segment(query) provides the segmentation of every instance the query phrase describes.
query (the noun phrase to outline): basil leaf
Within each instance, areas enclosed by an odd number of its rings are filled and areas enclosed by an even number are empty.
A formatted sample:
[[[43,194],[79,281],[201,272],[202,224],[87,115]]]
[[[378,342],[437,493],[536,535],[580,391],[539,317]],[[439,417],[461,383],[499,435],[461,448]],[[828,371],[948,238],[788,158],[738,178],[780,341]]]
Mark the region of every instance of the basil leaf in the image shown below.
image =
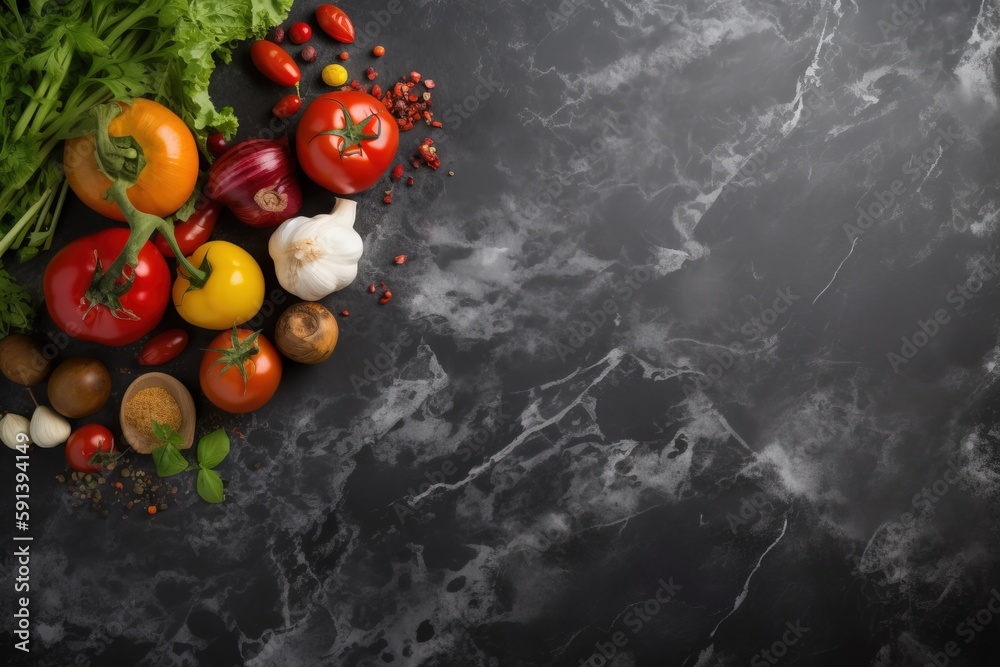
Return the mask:
[[[223,482],[217,473],[209,469],[203,468],[199,470],[197,481],[197,490],[200,496],[206,501],[210,503],[221,503],[224,499],[224,495]]]
[[[168,425],[161,424],[153,420],[151,422],[153,432],[156,438],[162,442],[179,447],[184,444],[184,439],[181,435]]]
[[[224,460],[230,451],[230,440],[225,430],[221,428],[202,437],[199,441],[197,451],[198,461],[202,468],[209,469],[214,468]]]
[[[175,445],[169,443],[153,449],[152,454],[159,477],[166,477],[175,475],[187,469],[188,465],[187,461]]]

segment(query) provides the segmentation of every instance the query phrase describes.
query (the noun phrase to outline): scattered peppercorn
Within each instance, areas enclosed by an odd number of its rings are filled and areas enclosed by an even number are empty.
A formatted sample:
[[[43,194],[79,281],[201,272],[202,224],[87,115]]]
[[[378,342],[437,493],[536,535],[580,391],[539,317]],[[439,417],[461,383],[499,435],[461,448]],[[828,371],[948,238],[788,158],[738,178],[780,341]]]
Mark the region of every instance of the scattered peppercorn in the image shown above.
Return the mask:
[[[370,293],[374,293],[376,290],[374,283],[373,283],[368,286],[367,291]]]
[[[386,191],[386,193],[384,197],[383,198],[383,203],[387,205],[391,204],[392,202],[392,196],[391,191]]]
[[[409,76],[412,82],[415,83],[420,83],[421,77],[420,73],[419,73],[415,71],[411,72]]]
[[[379,300],[380,305],[384,305],[390,302],[393,296],[391,292],[387,290],[383,292],[383,293]]]
[[[382,57],[386,51],[384,47],[380,45],[378,45],[373,48],[372,55],[375,57]]]
[[[424,81],[424,86],[429,89],[434,89],[436,84],[433,80],[428,79]]]
[[[397,265],[401,265],[405,263],[407,257],[405,254],[401,254],[394,257],[393,262],[393,264]]]
[[[154,505],[150,505],[147,509],[148,514],[151,515],[155,515],[157,512],[157,507]]]
[[[396,165],[391,173],[391,181],[398,181],[402,178],[404,171],[404,167],[401,163],[400,165]]]
[[[305,47],[301,52],[301,57],[304,61],[309,63],[314,62],[317,58],[317,52],[315,48],[311,45]]]
[[[338,53],[338,56],[339,60],[343,61],[347,61],[349,58],[349,53],[345,51]]]
[[[368,67],[366,71],[366,76],[368,80],[374,80],[379,75],[373,67]]]
[[[370,94],[380,100],[382,96],[382,91],[380,86],[378,84],[374,84],[371,90]]]
[[[350,314],[349,310],[345,309],[343,310],[341,310],[339,314],[343,317],[348,317]]]
[[[428,166],[432,169],[437,170],[440,166],[440,159],[436,154],[436,149],[433,145],[434,141],[427,137],[418,147],[417,152],[417,156]]]
[[[414,178],[412,177],[408,177],[407,181],[407,185],[409,186],[413,186],[414,184]]]

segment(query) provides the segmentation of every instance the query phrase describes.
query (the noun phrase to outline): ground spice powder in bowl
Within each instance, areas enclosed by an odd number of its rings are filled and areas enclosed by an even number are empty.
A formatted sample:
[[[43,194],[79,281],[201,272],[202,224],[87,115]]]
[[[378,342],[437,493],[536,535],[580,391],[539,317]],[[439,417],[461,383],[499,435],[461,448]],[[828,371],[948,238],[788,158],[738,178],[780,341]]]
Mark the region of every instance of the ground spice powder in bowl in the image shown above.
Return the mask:
[[[169,426],[175,430],[179,430],[182,422],[181,410],[177,402],[169,392],[161,387],[154,386],[140,390],[125,403],[123,413],[125,420],[142,436],[142,440],[148,442],[156,442],[152,427],[153,421]],[[152,447],[145,451],[145,442],[133,442],[132,446],[142,453],[151,453]]]

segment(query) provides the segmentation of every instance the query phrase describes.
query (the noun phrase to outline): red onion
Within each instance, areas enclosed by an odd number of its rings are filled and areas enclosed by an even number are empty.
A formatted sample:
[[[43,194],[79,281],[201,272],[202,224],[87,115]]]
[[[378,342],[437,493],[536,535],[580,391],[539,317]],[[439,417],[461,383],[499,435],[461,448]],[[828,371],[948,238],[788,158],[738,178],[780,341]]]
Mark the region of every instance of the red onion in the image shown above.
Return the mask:
[[[241,142],[229,149],[213,163],[204,192],[210,199],[223,203],[243,222],[252,227],[273,227],[299,213],[302,201],[301,187],[295,172],[287,138],[277,140],[252,139]]]

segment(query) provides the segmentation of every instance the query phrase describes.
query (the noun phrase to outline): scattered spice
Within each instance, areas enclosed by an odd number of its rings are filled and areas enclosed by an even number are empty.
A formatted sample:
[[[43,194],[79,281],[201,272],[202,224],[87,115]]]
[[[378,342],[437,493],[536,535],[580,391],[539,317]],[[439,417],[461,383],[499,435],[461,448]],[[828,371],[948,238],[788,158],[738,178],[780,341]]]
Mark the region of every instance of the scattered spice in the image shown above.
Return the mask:
[[[350,314],[349,310],[345,309],[343,310],[341,310],[339,314],[343,317],[348,317]]]
[[[384,305],[388,303],[392,300],[393,296],[391,291],[385,290],[379,300],[380,305]]]
[[[374,80],[378,75],[377,71],[372,67],[368,67],[366,71],[366,76],[368,80]]]
[[[430,93],[419,95],[415,94],[414,88],[420,82],[420,74],[412,71],[408,77],[404,76],[390,88],[386,89],[384,95],[374,95],[380,98],[386,108],[395,119],[401,131],[406,131],[412,129],[415,122],[422,120],[429,123],[433,122],[433,115],[431,111],[432,101]]]
[[[404,166],[401,164],[395,166],[391,174],[391,181],[398,181],[402,178],[404,171]]]
[[[420,83],[421,79],[421,74],[418,72],[414,71],[409,74],[410,80],[414,83]]]
[[[380,57],[384,56],[386,51],[384,47],[380,45],[378,45],[373,48],[372,53],[373,57]]]
[[[392,194],[391,190],[385,192],[385,196],[383,198],[383,203],[387,205],[391,204],[392,202]]]
[[[370,293],[374,293],[376,290],[374,283],[373,283],[368,286],[367,291]]]
[[[436,85],[434,81],[430,79],[424,81],[424,84],[427,89],[434,89]]]
[[[414,184],[414,178],[412,177],[408,177],[407,181],[407,185],[409,186],[413,186]]]
[[[417,147],[417,157],[423,160],[424,163],[432,169],[437,170],[440,166],[440,159],[436,154],[436,148],[433,146],[434,142],[431,138],[427,138]]]
[[[171,394],[161,387],[148,387],[136,393],[124,406],[124,416],[127,422],[141,434],[146,442],[140,445],[143,449],[135,449],[141,453],[151,453],[152,448],[151,444],[156,442],[156,438],[152,428],[153,421],[169,426],[175,430],[181,428],[181,413],[178,404]]]
[[[455,172],[453,171],[449,171],[448,174],[449,177],[451,177],[455,176]]]
[[[393,262],[393,264],[397,265],[401,265],[405,263],[407,257],[405,254],[401,254],[394,257]]]
[[[370,94],[374,97],[381,99],[382,95],[382,88],[377,84],[373,84]]]
[[[347,61],[349,58],[349,53],[345,51],[338,53],[338,59],[342,61]]]
[[[154,505],[150,505],[147,509],[147,513],[150,515],[155,515],[157,512],[157,507]]]

